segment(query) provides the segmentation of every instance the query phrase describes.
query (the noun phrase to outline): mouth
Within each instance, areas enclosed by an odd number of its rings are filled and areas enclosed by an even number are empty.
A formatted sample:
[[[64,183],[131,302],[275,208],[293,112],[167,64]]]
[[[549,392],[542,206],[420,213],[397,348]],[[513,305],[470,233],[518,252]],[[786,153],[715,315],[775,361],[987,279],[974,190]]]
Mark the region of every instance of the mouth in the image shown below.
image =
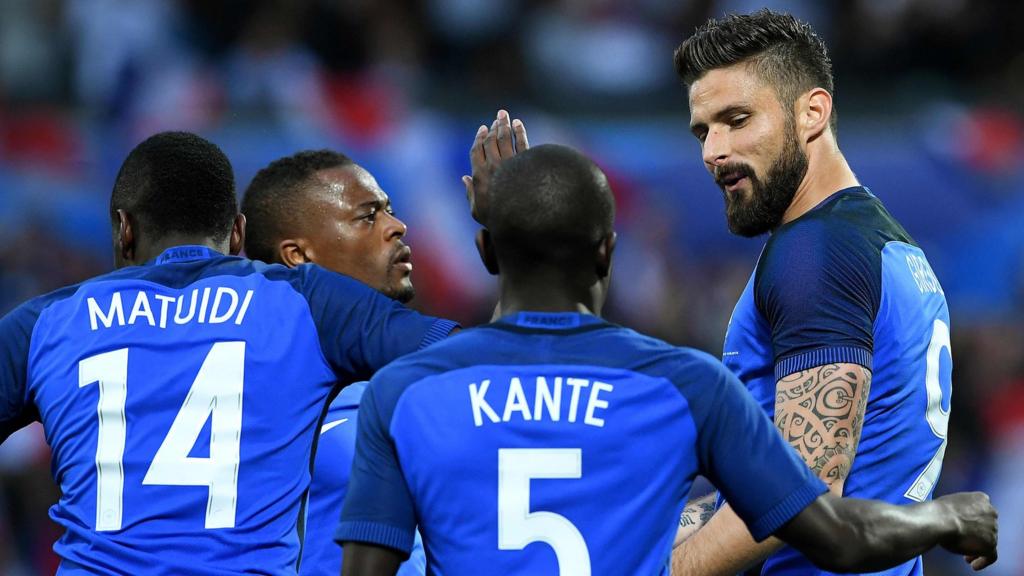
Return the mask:
[[[392,259],[391,265],[395,268],[406,271],[407,273],[412,271],[413,267],[411,260],[411,249],[407,246],[402,246]]]
[[[740,188],[745,182],[749,181],[749,177],[738,171],[734,171],[719,175],[716,179],[718,183],[726,193],[731,194],[738,192]]]

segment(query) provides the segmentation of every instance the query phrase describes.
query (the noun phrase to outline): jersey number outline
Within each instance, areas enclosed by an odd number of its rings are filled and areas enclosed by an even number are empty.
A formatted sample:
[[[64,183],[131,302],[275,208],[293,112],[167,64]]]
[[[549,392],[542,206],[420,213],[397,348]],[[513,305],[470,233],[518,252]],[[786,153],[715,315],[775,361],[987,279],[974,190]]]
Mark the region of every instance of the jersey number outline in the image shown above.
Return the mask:
[[[530,512],[530,479],[578,479],[582,477],[582,450],[578,448],[548,449],[521,449],[503,448],[498,450],[498,549],[503,550],[521,550],[531,543],[539,541],[548,544],[554,550],[561,576],[591,576],[590,556],[586,542],[577,527],[563,515],[547,511]]]
[[[154,457],[142,483],[148,485],[208,486],[208,499],[205,518],[205,529],[231,528],[235,526],[239,466],[245,348],[245,341],[225,341],[213,343],[184,401]],[[99,428],[95,461],[97,475],[96,514],[96,531],[114,531],[122,529],[124,481],[123,458],[127,435],[125,410],[128,388],[128,347],[85,358],[79,362],[79,389],[98,381],[99,389],[97,412]],[[207,421],[211,419],[210,456],[205,458],[188,456]]]
[[[941,444],[928,464],[903,495],[907,498],[919,502],[926,500],[933,490],[940,474],[945,451],[947,446],[947,435],[950,410],[943,410],[943,388],[940,379],[940,361],[943,348],[951,353],[951,339],[949,326],[942,320],[937,318],[933,324],[933,331],[926,355],[926,366],[925,381],[927,397],[926,420],[933,434],[941,440]]]

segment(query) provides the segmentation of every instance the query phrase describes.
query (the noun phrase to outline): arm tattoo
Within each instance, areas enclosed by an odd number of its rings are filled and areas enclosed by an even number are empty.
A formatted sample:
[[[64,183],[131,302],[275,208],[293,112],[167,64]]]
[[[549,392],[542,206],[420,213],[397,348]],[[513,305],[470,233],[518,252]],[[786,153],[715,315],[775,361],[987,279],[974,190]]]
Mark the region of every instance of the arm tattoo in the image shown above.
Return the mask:
[[[680,527],[691,526],[701,526],[707,522],[715,512],[715,503],[712,501],[695,501],[688,504],[681,515],[679,523]]]
[[[871,372],[863,367],[851,364],[835,364],[816,367],[789,375],[778,381],[776,389],[775,422],[782,435],[798,452],[811,469],[828,483],[845,479],[851,468],[859,440],[870,386]]]

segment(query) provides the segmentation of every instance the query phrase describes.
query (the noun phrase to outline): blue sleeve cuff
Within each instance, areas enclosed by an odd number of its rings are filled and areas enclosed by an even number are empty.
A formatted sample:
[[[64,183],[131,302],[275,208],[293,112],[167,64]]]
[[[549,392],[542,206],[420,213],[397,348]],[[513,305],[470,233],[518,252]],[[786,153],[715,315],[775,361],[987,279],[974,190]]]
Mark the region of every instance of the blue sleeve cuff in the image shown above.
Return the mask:
[[[864,348],[853,346],[837,346],[817,349],[795,355],[779,360],[775,365],[775,377],[777,381],[791,374],[819,366],[830,364],[845,363],[858,364],[870,370],[872,369],[872,353]]]
[[[459,327],[459,324],[453,321],[444,319],[437,319],[424,335],[420,342],[419,349],[425,348],[447,337],[454,329]]]
[[[373,544],[390,548],[397,550],[408,556],[412,549],[415,537],[415,530],[405,530],[386,524],[368,521],[342,521],[335,533],[334,540],[339,544],[346,542],[357,542]]]
[[[775,532],[815,500],[822,494],[828,491],[827,487],[818,477],[813,479],[797,489],[754,522],[748,526],[755,541],[760,542]]]

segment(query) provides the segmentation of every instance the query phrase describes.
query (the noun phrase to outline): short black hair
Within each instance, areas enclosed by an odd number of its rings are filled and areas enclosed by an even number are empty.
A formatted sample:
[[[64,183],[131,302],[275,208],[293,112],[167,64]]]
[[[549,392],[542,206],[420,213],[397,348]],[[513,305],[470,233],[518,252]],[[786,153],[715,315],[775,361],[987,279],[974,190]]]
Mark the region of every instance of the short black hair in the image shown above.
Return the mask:
[[[832,65],[824,42],[809,25],[788,14],[763,9],[750,14],[729,14],[717,20],[711,19],[699,28],[676,49],[674,56],[675,69],[685,84],[690,85],[709,71],[744,62],[749,63],[760,77],[773,87],[783,105],[791,106],[800,95],[816,87],[822,87],[834,96]],[[830,122],[834,132],[837,118],[834,106]]]
[[[110,213],[112,221],[116,221],[117,210],[122,208],[139,221],[146,233],[158,239],[169,234],[200,235],[221,242],[230,234],[238,210],[233,170],[228,158],[218,146],[200,136],[186,132],[162,132],[148,138],[133,149],[123,163],[116,178],[110,201]]]
[[[615,209],[614,197],[606,177],[595,163],[574,149],[559,145],[547,144],[531,148],[501,163],[493,176],[489,191],[489,206],[485,223],[494,241],[495,249],[503,270],[509,266],[534,268],[543,265],[568,267],[589,261],[591,251],[603,237],[612,232]]]
[[[245,251],[248,258],[271,262],[278,262],[277,245],[295,226],[295,204],[302,189],[302,185],[318,171],[354,165],[350,157],[335,151],[323,149],[301,151],[292,155],[278,159],[259,171],[253,178],[243,196],[242,211],[247,220],[247,230],[245,242]]]

